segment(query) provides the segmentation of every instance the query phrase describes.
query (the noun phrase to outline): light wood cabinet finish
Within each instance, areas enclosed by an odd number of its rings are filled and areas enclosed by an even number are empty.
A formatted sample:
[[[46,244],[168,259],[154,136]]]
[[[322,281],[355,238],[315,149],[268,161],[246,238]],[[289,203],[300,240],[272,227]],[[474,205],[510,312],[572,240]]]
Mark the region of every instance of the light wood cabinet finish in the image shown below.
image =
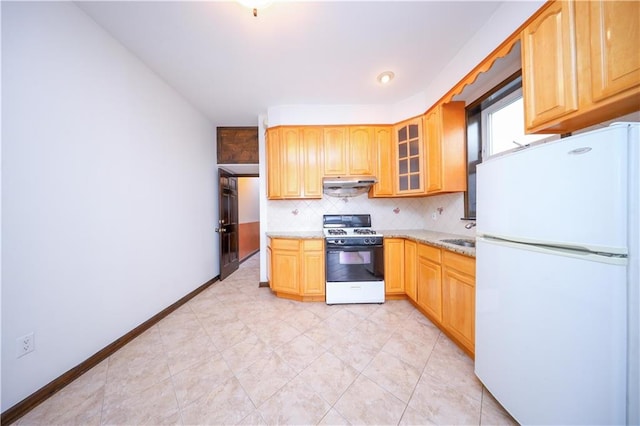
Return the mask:
[[[280,239],[271,239],[270,243],[271,253],[271,276],[270,287],[275,293],[296,295],[300,293],[300,241],[296,240]]]
[[[277,296],[303,301],[323,301],[325,293],[324,239],[299,239],[269,238],[269,243],[267,248],[268,262],[268,277],[271,289]]]
[[[395,147],[394,151],[395,163],[395,173],[396,179],[394,183],[395,195],[416,195],[425,194],[425,164],[424,143],[422,135],[422,118],[417,118],[405,121],[394,126],[394,141]]]
[[[427,194],[447,192],[457,192],[466,190],[466,129],[465,106],[464,102],[452,102],[444,104],[439,104],[424,116],[424,130],[427,155],[426,176],[427,183],[426,188]]]
[[[413,301],[417,303],[417,268],[416,264],[417,258],[417,243],[409,240],[405,240],[404,245],[404,286],[406,295]]]
[[[349,153],[348,140],[349,135],[347,127],[325,127],[323,131],[324,135],[323,148],[324,146],[324,176],[346,176],[348,173],[348,158]]]
[[[267,160],[267,190],[269,199],[289,199],[312,198],[318,199],[322,197],[322,129],[315,127],[280,127],[267,130],[266,154]]]
[[[525,110],[525,126],[529,131],[543,124],[563,116],[578,109],[578,93],[576,69],[575,17],[575,11],[573,2],[558,1],[548,8],[522,32],[522,54],[523,86]]]
[[[375,152],[376,144],[374,127],[370,126],[357,126],[349,128],[349,152],[348,173],[351,175],[373,175],[375,170],[376,157]]]
[[[384,242],[385,292],[387,298],[400,295],[404,295],[405,291],[404,284],[404,269],[405,265],[404,258],[404,238],[385,238]]]
[[[442,321],[442,271],[440,263],[440,249],[423,244],[418,244],[417,273],[417,303],[428,315],[433,320],[439,325]]]
[[[321,296],[323,300],[325,293],[325,257],[323,240],[302,240],[302,258],[301,281],[301,296]]]
[[[640,2],[636,1],[588,1],[590,21],[590,32],[591,38],[588,42],[578,38],[579,45],[588,45],[590,49],[592,98],[596,102],[625,91],[640,84]],[[579,37],[585,36],[580,32]]]
[[[588,2],[569,0],[551,2],[522,32],[523,91],[524,95],[526,130],[531,133],[561,133],[574,131],[636,111],[640,110],[640,8],[640,2],[626,1],[593,0]]]
[[[393,130],[391,126],[382,126],[373,128],[376,147],[376,156],[377,160],[375,163],[376,169],[374,174],[378,181],[373,187],[371,193],[372,197],[389,197],[394,195],[394,173],[395,169],[394,165],[395,159],[392,134]]]
[[[339,126],[324,127],[324,176],[360,176],[364,175],[369,176],[374,175],[376,160],[376,146],[374,126],[353,126],[349,127]]]
[[[475,259],[453,253],[445,250],[443,256],[443,307],[442,323],[446,330],[471,353],[475,353]]]

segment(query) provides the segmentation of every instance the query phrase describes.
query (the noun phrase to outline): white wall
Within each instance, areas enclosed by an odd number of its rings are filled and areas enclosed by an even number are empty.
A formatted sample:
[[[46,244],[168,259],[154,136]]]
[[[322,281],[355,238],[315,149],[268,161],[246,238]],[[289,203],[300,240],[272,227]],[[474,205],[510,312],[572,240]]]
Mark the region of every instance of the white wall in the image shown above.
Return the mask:
[[[70,2],[2,2],[2,10],[2,388],[2,412],[218,274],[217,241],[212,231],[217,210],[215,155],[215,128],[165,83]],[[16,337],[35,331],[35,351],[16,360]]]
[[[259,199],[259,177],[238,177],[238,223],[242,223],[259,222],[260,218]]]

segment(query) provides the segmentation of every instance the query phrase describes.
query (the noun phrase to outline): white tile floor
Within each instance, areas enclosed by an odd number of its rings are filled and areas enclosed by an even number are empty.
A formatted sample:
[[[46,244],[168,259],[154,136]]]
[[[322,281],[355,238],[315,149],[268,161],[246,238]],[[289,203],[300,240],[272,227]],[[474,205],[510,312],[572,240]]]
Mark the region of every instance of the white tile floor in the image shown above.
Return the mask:
[[[277,298],[266,288],[258,288],[259,274],[258,255],[254,255],[226,280],[216,283],[106,360],[20,419],[18,425],[43,424],[113,425],[134,424],[208,425],[219,424],[318,424],[329,425],[516,424],[473,375],[473,362],[407,301],[389,301],[382,305],[351,305],[329,306],[323,303],[300,303]]]

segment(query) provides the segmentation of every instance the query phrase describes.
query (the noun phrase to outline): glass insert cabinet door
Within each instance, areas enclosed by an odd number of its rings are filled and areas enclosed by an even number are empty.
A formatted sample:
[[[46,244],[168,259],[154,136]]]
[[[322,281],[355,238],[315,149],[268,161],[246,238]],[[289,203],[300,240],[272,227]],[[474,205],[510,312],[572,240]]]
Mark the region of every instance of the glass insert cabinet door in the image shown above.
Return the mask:
[[[422,156],[423,156],[421,139],[422,128],[420,119],[416,119],[402,124],[396,128],[397,143],[398,175],[397,189],[399,193],[406,192],[418,192],[423,190],[423,174],[424,176]]]

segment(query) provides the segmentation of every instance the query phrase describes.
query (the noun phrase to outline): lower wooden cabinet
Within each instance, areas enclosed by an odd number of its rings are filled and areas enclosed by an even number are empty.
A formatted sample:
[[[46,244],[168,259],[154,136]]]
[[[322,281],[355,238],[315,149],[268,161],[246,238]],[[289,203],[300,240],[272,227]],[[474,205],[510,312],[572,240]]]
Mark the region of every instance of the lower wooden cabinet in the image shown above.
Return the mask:
[[[417,257],[417,243],[413,241],[405,240],[404,245],[404,286],[407,297],[416,303],[417,300],[417,269],[416,265]]]
[[[271,290],[281,297],[304,301],[325,301],[325,278],[324,239],[303,239],[269,238],[267,251],[268,255],[268,277]]]
[[[385,294],[385,298],[404,298],[405,291],[404,280],[404,269],[405,265],[404,256],[404,244],[405,240],[402,238],[385,238],[384,242]]]
[[[441,260],[441,249],[423,244],[419,244],[417,252],[417,304],[428,313],[430,317],[438,323],[442,322],[442,287],[441,268],[440,264]]]
[[[444,250],[443,255],[442,283],[443,309],[442,323],[446,330],[460,343],[473,354],[475,350],[475,259]]]
[[[426,244],[405,240],[404,263],[404,286],[406,295],[420,311],[451,338],[468,354],[473,358],[475,351],[475,258],[466,256]]]

